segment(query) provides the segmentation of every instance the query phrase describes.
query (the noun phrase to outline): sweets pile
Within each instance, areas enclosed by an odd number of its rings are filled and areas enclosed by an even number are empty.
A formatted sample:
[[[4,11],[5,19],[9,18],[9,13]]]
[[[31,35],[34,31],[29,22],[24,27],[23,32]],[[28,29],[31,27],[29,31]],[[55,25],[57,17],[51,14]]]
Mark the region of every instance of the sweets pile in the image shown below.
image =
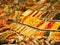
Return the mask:
[[[50,12],[46,11],[48,12],[38,11],[40,12],[36,11],[29,10],[25,11],[22,15],[23,16],[21,20],[21,21],[23,24],[27,24],[41,29],[45,29],[56,30],[60,30],[58,29],[60,26],[60,22],[58,21],[54,21],[54,18],[57,16],[59,16],[59,13],[55,11],[53,12],[54,11]],[[57,19],[56,18],[56,20],[57,20]]]
[[[16,3],[19,1],[16,0],[15,3],[11,3],[15,1],[10,2],[12,1],[8,2],[10,1],[6,1],[5,3],[1,2],[4,3],[0,5],[1,6],[0,9],[0,43],[3,44],[11,44],[26,45],[57,45],[55,44],[59,45],[60,43],[59,44],[60,40],[60,31],[59,33],[60,27],[60,11],[59,13],[60,10],[59,5],[60,7],[60,2],[58,1],[48,1],[47,3],[47,0],[41,1],[43,0],[38,0],[32,1],[34,0],[28,0],[22,3],[23,4]]]

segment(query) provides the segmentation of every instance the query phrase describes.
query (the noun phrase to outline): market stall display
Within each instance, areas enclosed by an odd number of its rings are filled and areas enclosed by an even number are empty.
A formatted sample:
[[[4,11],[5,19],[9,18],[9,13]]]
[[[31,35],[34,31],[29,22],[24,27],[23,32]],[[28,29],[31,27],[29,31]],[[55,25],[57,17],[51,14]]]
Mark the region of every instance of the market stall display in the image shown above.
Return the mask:
[[[0,0],[1,1],[0,4],[0,44],[10,44],[25,45],[59,45],[60,43],[60,7],[59,9],[60,4],[59,0],[42,0],[44,1],[40,0],[12,0],[14,1],[10,0],[3,0],[5,1]],[[2,2],[6,1],[5,2],[5,3]]]

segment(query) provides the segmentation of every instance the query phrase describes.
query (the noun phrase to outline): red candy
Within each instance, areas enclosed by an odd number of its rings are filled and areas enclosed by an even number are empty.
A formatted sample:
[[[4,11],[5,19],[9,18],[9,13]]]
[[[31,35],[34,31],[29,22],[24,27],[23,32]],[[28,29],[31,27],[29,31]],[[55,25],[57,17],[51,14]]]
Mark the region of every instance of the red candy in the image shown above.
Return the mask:
[[[4,19],[0,21],[0,25],[5,25],[6,24],[6,20]]]
[[[44,28],[46,29],[50,29],[53,25],[53,24],[56,22],[52,21]]]

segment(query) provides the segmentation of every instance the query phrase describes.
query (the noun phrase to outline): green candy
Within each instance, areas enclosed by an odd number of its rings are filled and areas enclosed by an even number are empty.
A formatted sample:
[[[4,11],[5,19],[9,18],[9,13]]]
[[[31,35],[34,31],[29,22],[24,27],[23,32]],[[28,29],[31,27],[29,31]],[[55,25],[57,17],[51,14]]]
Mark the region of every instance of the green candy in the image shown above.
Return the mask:
[[[4,11],[6,12],[10,12],[9,11],[12,6],[10,5],[6,7],[5,7]]]
[[[9,12],[9,7],[7,7],[3,10],[6,12]]]

